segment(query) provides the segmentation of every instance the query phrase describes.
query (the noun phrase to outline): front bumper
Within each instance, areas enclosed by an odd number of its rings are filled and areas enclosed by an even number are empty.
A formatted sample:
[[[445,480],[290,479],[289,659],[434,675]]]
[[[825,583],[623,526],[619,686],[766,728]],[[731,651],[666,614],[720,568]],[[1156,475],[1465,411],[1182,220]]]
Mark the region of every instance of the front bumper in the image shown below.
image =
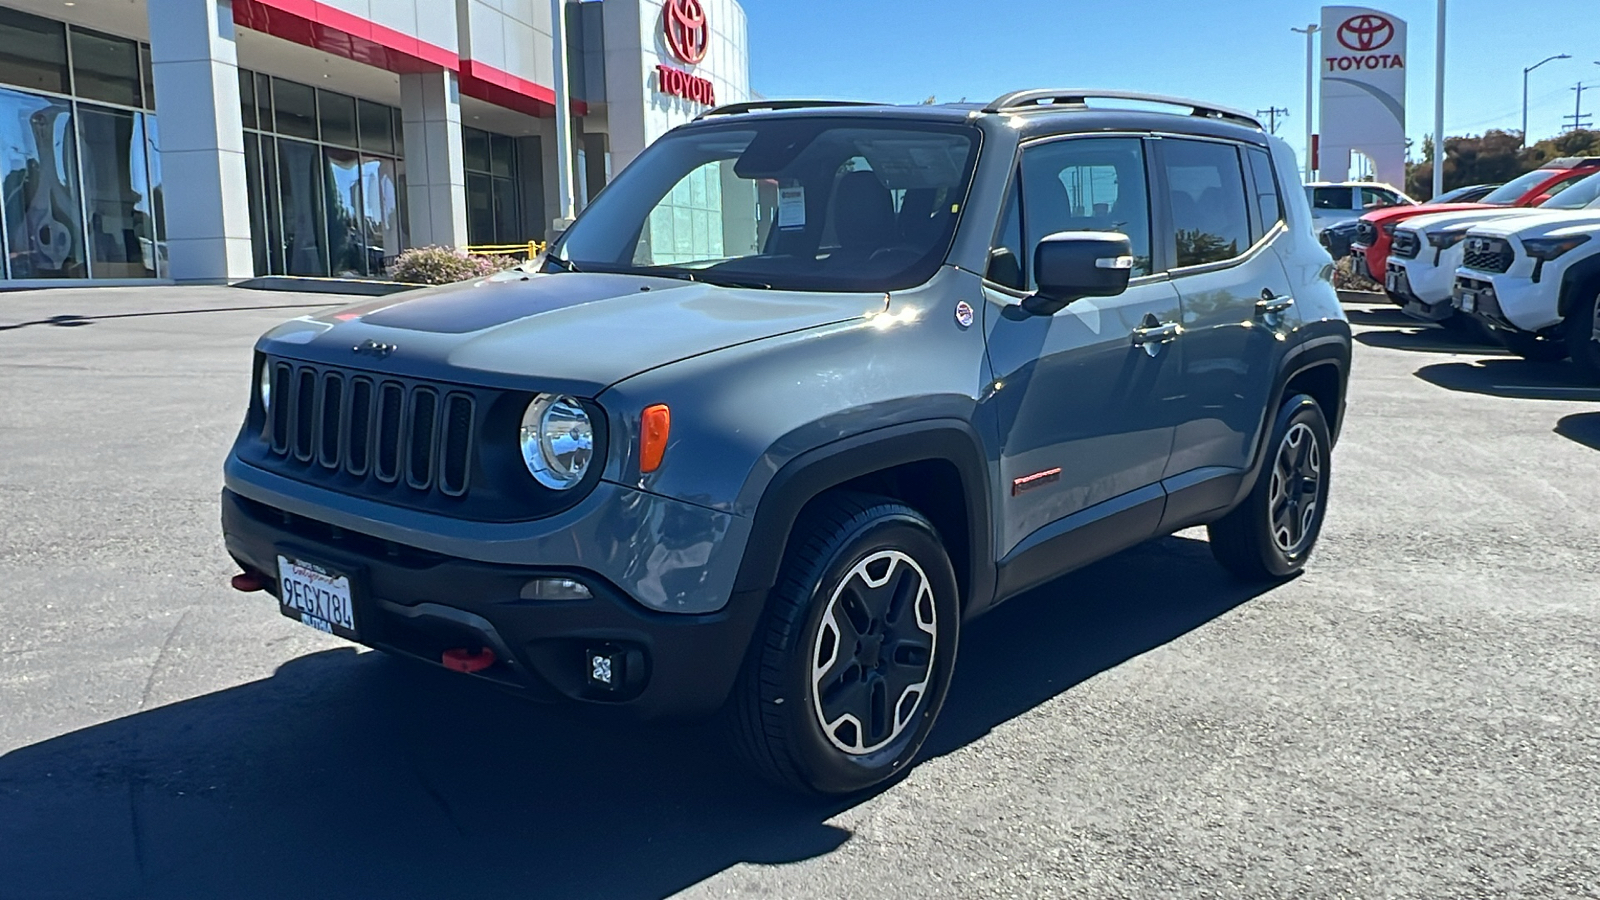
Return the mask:
[[[1455,313],[1453,305],[1453,278],[1440,289],[1437,274],[1441,270],[1412,261],[1396,261],[1392,259],[1387,264],[1385,288],[1399,302],[1406,314],[1425,321],[1438,322],[1448,318]]]
[[[276,597],[279,556],[316,564],[349,577],[358,641],[371,647],[442,665],[445,650],[489,648],[498,661],[475,676],[521,689],[535,699],[615,706],[640,719],[693,719],[715,713],[728,696],[761,613],[765,594],[731,595],[736,563],[722,565],[722,548],[738,554],[749,528],[710,528],[722,514],[603,483],[592,501],[587,501],[543,529],[508,543],[437,537],[429,542],[399,539],[406,529],[392,524],[364,529],[344,498],[318,510],[240,479],[230,460],[230,484],[222,493],[222,524],[227,551],[242,568],[261,577]],[[642,605],[637,596],[650,590],[678,596],[688,582],[722,593],[715,612],[696,614],[659,612]],[[592,600],[522,600],[525,584],[538,577],[575,579],[591,588]],[[625,676],[609,687],[591,683],[588,664],[593,651],[615,653],[627,660]],[[678,528],[678,545],[686,538],[735,538],[709,548],[689,540],[687,551],[660,537],[662,525]],[[610,522],[610,533],[592,526],[591,515]],[[455,522],[461,530],[507,527]],[[631,522],[624,509],[643,515]]]
[[[1553,277],[1551,268],[1547,266],[1541,282],[1532,282],[1531,265],[1525,266],[1520,259],[1507,274],[1494,274],[1468,269],[1458,270],[1453,291],[1453,306],[1496,328],[1533,334],[1546,334],[1557,328],[1562,322],[1557,310],[1559,300],[1560,272]],[[1519,272],[1520,267],[1530,269],[1527,273]]]

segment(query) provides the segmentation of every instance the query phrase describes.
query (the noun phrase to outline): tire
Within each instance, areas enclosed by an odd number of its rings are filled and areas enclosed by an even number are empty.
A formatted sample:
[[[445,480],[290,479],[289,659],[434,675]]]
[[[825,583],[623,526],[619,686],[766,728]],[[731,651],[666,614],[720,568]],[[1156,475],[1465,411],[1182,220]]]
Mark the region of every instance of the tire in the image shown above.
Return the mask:
[[[890,499],[860,494],[824,496],[797,522],[778,577],[727,710],[735,747],[757,774],[782,788],[803,793],[842,795],[865,791],[907,771],[931,730],[947,694],[959,637],[960,603],[953,567],[933,525],[917,511]]]
[[[1566,347],[1573,362],[1585,380],[1591,383],[1600,384],[1600,292],[1592,288],[1588,298],[1580,298],[1568,313],[1562,327]]]
[[[1238,579],[1253,583],[1285,580],[1302,572],[1315,547],[1326,512],[1330,478],[1330,453],[1332,442],[1326,418],[1316,401],[1304,394],[1287,399],[1276,416],[1268,449],[1269,455],[1250,494],[1238,507],[1208,527],[1211,550],[1218,562]]]
[[[1510,352],[1530,362],[1557,362],[1567,358],[1568,348],[1563,341],[1537,337],[1532,334],[1497,330],[1495,335]]]

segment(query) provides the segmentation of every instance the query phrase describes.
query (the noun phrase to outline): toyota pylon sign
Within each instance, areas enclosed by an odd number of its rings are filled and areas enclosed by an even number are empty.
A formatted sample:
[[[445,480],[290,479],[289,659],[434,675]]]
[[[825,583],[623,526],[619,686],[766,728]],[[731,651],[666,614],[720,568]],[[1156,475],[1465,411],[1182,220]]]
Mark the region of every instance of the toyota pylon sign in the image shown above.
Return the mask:
[[[1398,186],[1404,185],[1406,152],[1406,73],[1410,61],[1407,51],[1407,24],[1400,18],[1371,8],[1347,6],[1329,6],[1322,9],[1321,48],[1320,176],[1325,180],[1340,181],[1348,179],[1353,150],[1361,152],[1373,161],[1377,179]]]

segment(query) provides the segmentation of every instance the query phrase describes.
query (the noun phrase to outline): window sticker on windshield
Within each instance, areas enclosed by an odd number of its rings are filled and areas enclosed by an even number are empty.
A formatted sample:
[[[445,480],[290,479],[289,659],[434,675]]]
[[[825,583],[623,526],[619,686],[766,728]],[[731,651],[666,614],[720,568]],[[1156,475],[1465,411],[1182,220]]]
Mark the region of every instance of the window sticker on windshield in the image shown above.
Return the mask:
[[[805,228],[806,221],[805,188],[801,186],[779,188],[778,228],[783,229]]]

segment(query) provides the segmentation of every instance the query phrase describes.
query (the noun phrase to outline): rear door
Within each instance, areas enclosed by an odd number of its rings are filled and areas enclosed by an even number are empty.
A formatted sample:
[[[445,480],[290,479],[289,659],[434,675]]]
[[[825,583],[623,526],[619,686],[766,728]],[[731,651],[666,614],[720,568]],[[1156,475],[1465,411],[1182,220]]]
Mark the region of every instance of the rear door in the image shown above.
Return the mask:
[[[1230,502],[1239,476],[1250,467],[1277,371],[1285,352],[1295,315],[1288,276],[1274,245],[1286,235],[1281,197],[1266,150],[1225,141],[1191,138],[1167,138],[1159,141],[1158,201],[1165,201],[1166,227],[1163,234],[1175,263],[1170,275],[1180,297],[1184,332],[1181,341],[1182,374],[1175,401],[1181,410],[1165,475],[1170,495],[1168,522],[1185,519]]]

